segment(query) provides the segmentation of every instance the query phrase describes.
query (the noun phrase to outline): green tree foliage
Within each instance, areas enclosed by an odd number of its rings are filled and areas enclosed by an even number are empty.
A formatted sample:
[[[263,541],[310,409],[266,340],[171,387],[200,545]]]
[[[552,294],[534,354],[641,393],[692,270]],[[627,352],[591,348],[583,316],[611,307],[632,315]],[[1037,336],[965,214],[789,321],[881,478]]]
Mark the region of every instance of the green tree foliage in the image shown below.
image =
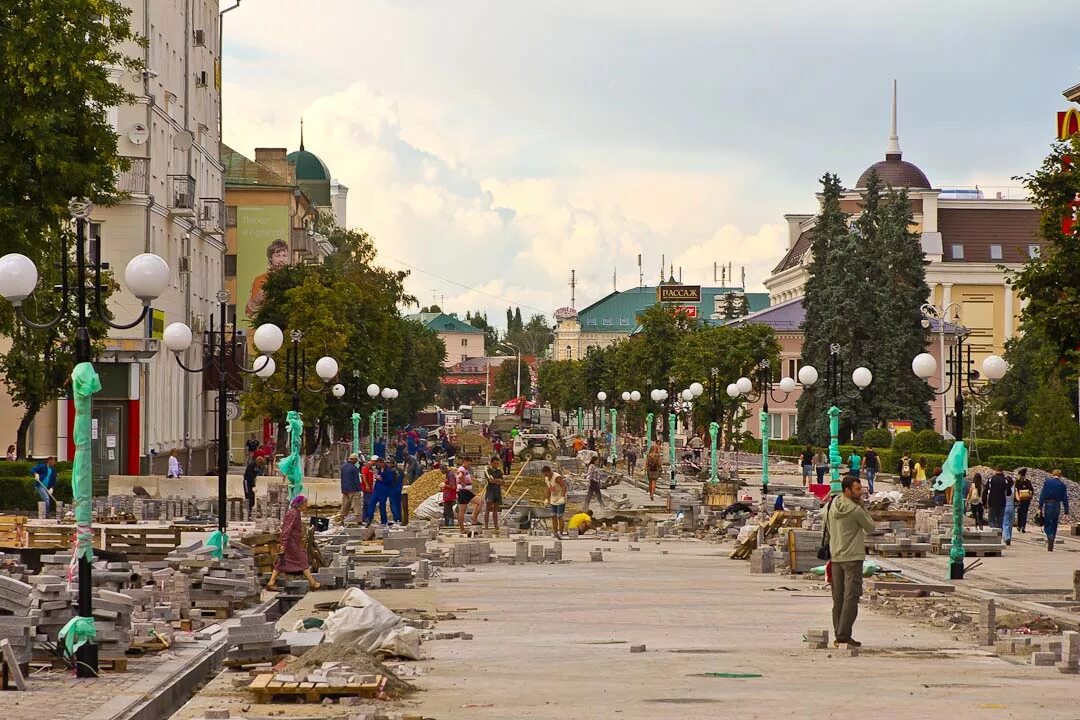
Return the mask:
[[[517,386],[518,370],[517,357],[503,361],[494,374],[491,392],[491,404],[500,405],[513,398],[517,397]],[[528,380],[528,369],[522,365],[521,372],[523,394],[526,391]]]
[[[1080,456],[1080,427],[1058,379],[1052,376],[1041,383],[1033,398],[1029,411],[1028,422],[1017,442],[1021,454],[1031,456],[1073,457]]]
[[[840,205],[843,188],[838,177],[827,173],[823,178],[822,208],[814,228],[811,249],[813,259],[806,282],[803,363],[814,365],[822,376],[818,384],[802,394],[798,403],[800,439],[821,445],[829,439],[827,409],[832,403],[825,380],[831,344],[839,344],[844,371],[835,402],[841,409],[841,439],[894,418],[911,419],[917,428],[928,425],[930,389],[916,380],[910,370],[910,358],[925,346],[925,331],[921,326],[920,308],[927,294],[921,249],[917,237],[909,229],[912,219],[906,193],[890,191],[883,196],[877,174],[872,174],[862,198],[863,211],[853,224]],[[850,372],[862,364],[874,373],[873,384],[861,393],[850,380]]]
[[[495,355],[498,350],[498,333],[496,328],[491,325],[488,321],[486,313],[479,311],[466,313],[465,321],[474,327],[484,331],[484,354],[488,356]]]
[[[562,360],[560,361],[549,361],[541,363],[538,370],[538,378],[541,400],[549,404],[554,411],[567,414],[576,412],[576,408],[585,406],[585,394],[582,361]]]
[[[889,448],[892,443],[892,436],[888,429],[882,428],[869,428],[863,433],[862,440],[865,445],[875,448]]]
[[[330,226],[324,230],[335,250],[322,265],[291,266],[269,273],[266,284],[266,299],[253,324],[275,323],[288,335],[294,328],[303,331],[308,381],[313,387],[319,382],[313,368],[318,358],[328,354],[340,362],[337,381],[347,386],[344,399],[331,399],[324,393],[301,393],[301,410],[312,433],[307,440],[324,439],[327,425],[346,429],[354,409],[364,415],[383,404],[381,399],[371,400],[364,390],[369,383],[397,388],[400,396],[389,404],[392,424],[410,423],[416,412],[431,402],[438,390],[446,350],[436,334],[416,322],[404,319],[398,309],[416,302],[403,291],[404,272],[391,271],[375,265],[375,246],[367,233]],[[269,416],[280,421],[291,406],[291,390],[283,387],[287,343],[275,356],[279,371],[268,383],[255,378],[241,400],[246,418]]]
[[[129,20],[130,11],[116,0],[28,0],[0,5],[0,219],[4,234],[0,253],[21,252],[39,267],[39,291],[26,304],[27,315],[40,320],[52,319],[60,310],[60,298],[49,289],[61,281],[57,265],[66,246],[70,258],[71,236],[68,203],[73,198],[88,198],[100,206],[116,201],[116,175],[124,166],[105,110],[132,100],[109,76],[114,66],[128,71],[140,69],[140,61],[124,56],[118,48],[135,39]],[[63,392],[73,366],[74,308],[56,328],[42,331],[26,329],[17,322],[11,307],[5,303],[0,310],[0,333],[12,339],[11,349],[0,357],[0,366],[13,401],[24,409],[17,432],[17,453],[24,458],[27,431],[36,413]],[[104,323],[93,321],[89,330],[97,352],[107,331]],[[106,277],[103,296],[107,297],[113,286]]]
[[[505,334],[505,341],[519,348],[523,355],[539,358],[545,356],[553,338],[553,330],[543,315],[537,314],[532,315],[527,324],[520,325],[520,308],[518,312],[512,329]]]
[[[1032,202],[1041,212],[1039,235],[1043,245],[1039,256],[1030,260],[1014,279],[1014,284],[1026,304],[1021,317],[1026,332],[1038,331],[1049,343],[1055,354],[1075,370],[1080,359],[1080,223],[1074,223],[1068,236],[1063,232],[1062,219],[1074,212],[1073,202],[1080,192],[1080,136],[1073,136],[1069,141],[1055,144],[1037,171],[1020,179],[1029,193]],[[1065,164],[1066,156],[1072,161]]]
[[[992,408],[1005,411],[1008,422],[1012,425],[1025,426],[1028,422],[1036,394],[1046,383],[1046,378],[1053,377],[1058,381],[1055,385],[1069,398],[1070,407],[1075,404],[1072,366],[1062,358],[1055,347],[1047,338],[1038,323],[1024,326],[1024,332],[1008,340],[1005,346],[1005,358],[1010,366],[1005,376],[992,387]]]

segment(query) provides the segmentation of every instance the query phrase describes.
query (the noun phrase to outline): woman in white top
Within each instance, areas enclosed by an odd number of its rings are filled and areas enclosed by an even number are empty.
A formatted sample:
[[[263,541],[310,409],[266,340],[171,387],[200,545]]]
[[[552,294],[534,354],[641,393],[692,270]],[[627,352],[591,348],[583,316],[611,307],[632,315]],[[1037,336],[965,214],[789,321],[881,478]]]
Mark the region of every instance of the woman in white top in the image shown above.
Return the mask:
[[[174,448],[169,452],[167,478],[179,478],[182,474],[182,470],[177,457],[177,450]]]

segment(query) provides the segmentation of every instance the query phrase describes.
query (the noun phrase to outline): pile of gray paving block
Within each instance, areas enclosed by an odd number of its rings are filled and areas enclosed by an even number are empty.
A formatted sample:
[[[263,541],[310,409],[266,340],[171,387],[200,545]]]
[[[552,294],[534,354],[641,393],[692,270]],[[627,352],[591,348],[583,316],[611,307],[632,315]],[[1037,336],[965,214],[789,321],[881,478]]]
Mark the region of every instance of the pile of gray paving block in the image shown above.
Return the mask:
[[[1061,659],[1056,666],[1061,673],[1070,674],[1077,674],[1080,670],[1080,633],[1073,631],[1064,631],[1062,638],[1062,646]]]
[[[221,560],[212,557],[213,548],[200,542],[175,549],[166,558],[171,568],[188,576],[191,582],[189,594],[191,605],[190,615],[203,615],[202,611],[215,614],[223,612],[227,614],[254,604],[262,594],[251,549],[237,543],[230,544]]]
[[[29,662],[32,654],[35,631],[34,626],[35,618],[31,616],[31,598],[32,586],[10,576],[0,576],[0,638],[8,640],[20,664]]]
[[[977,628],[977,635],[980,646],[994,646],[997,640],[996,621],[996,608],[994,599],[985,599],[980,601],[980,610]]]
[[[31,603],[31,611],[36,621],[36,631],[39,638],[53,643],[57,642],[60,629],[73,617],[73,594],[68,588],[64,579],[54,575],[33,575],[27,578],[32,588],[30,595]]]
[[[754,574],[771,574],[775,572],[775,560],[773,548],[769,547],[755,548],[750,555],[750,572]]]
[[[95,589],[93,593],[92,610],[97,637],[96,641],[99,646],[99,652],[102,657],[122,657],[131,645],[132,637],[132,616],[135,606],[135,600],[129,595],[104,589]]]
[[[151,616],[153,620],[170,622],[190,618],[189,612],[192,607],[191,592],[191,577],[172,568],[167,567],[151,572],[154,583],[152,594],[152,607]]]
[[[450,548],[449,564],[458,566],[491,563],[491,543],[484,541],[467,541],[453,544]]]
[[[365,579],[365,587],[372,589],[402,589],[415,587],[414,582],[414,573],[411,567],[405,566],[401,567],[387,566],[370,569]]]
[[[287,654],[290,649],[288,643],[280,638],[274,623],[266,620],[265,613],[240,615],[240,625],[228,627],[228,640],[230,648],[226,655],[228,660],[242,663],[268,661],[278,655]]]

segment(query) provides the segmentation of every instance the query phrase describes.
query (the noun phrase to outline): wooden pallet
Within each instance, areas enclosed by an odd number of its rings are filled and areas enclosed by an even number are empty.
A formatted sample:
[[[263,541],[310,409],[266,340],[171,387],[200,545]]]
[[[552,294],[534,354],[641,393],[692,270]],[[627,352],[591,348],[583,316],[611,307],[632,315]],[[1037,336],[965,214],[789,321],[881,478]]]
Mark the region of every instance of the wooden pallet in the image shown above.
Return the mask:
[[[927,556],[927,551],[923,550],[917,550],[915,551],[903,549],[879,549],[876,550],[876,554],[882,557],[903,558],[923,558]]]
[[[181,530],[177,528],[143,528],[135,527],[113,528],[105,528],[105,549],[126,554],[130,561],[149,561],[162,560],[180,544]]]
[[[33,548],[67,548],[71,547],[75,530],[75,525],[52,525],[46,526],[28,525],[26,531],[26,547]]]
[[[26,516],[17,515],[15,516],[0,516],[0,545],[11,547],[21,547],[25,545],[26,541]]]
[[[375,698],[381,693],[386,683],[386,676],[379,676],[375,682],[351,685],[331,685],[327,683],[297,682],[285,682],[275,681],[273,672],[257,675],[248,688],[254,695],[257,702],[261,704],[271,703],[276,698],[302,699],[309,704],[321,703],[324,698],[351,697]]]
[[[279,654],[273,654],[262,658],[246,659],[227,659],[223,661],[223,667],[230,669],[242,669],[257,665],[269,664],[274,665],[284,658],[288,657],[289,653],[281,653]]]

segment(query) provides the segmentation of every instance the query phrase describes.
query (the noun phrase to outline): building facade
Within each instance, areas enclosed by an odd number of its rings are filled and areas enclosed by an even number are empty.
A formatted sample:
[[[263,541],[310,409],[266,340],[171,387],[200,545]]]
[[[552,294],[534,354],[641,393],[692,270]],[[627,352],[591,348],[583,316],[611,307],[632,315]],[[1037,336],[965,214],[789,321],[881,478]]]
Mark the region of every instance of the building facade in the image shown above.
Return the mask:
[[[485,336],[484,331],[445,313],[426,312],[409,315],[407,319],[418,321],[427,328],[434,331],[445,346],[446,353],[443,363],[444,368],[451,368],[473,358],[483,357]]]
[[[657,286],[644,286],[622,291],[615,291],[579,311],[569,308],[563,308],[555,312],[556,322],[551,358],[555,360],[580,359],[592,348],[604,348],[629,337],[638,328],[640,313],[658,302],[658,292],[661,287],[684,287],[672,280]],[[688,286],[697,290],[697,300],[670,302],[672,306],[705,323],[723,322],[730,317],[736,317],[765,308],[770,303],[766,293],[745,293],[742,288]]]

